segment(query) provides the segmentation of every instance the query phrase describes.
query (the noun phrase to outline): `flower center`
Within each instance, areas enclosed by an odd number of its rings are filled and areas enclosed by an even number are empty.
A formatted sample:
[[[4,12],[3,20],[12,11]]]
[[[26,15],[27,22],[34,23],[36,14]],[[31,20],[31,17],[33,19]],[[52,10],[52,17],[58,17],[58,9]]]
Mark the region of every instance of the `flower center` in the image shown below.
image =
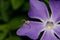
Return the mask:
[[[48,29],[52,29],[54,25],[54,23],[49,21],[46,23],[46,28]]]

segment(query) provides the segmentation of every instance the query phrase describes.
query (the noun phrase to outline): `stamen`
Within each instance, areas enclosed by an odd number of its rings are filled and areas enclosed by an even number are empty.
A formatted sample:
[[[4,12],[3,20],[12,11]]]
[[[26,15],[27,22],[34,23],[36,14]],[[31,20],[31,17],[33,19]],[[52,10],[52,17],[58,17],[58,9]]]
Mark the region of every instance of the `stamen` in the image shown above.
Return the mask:
[[[29,24],[31,22],[29,21],[25,21],[26,24]]]
[[[31,23],[30,22],[29,20],[24,20],[26,19],[22,20],[27,24]]]
[[[49,21],[46,23],[47,29],[52,29],[54,25],[53,22],[49,22]]]

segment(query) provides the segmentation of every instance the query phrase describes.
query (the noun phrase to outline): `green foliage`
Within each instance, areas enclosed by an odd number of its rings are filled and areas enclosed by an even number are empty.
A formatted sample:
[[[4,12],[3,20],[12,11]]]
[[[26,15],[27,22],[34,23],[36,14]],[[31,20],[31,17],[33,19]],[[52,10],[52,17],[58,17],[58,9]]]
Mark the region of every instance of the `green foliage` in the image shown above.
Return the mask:
[[[47,3],[48,3],[49,0],[43,0]]]
[[[18,37],[16,36],[12,36],[6,39],[7,40],[22,40]]]
[[[19,9],[17,8],[21,7],[22,3],[23,5],[24,0],[11,0],[11,3],[13,7],[13,9]]]
[[[6,12],[9,10],[7,10],[9,7],[9,2],[7,1],[1,0],[0,3],[0,7],[1,11],[0,9],[2,18],[4,21],[8,21],[9,17],[8,14],[10,14]]]
[[[9,31],[9,29],[7,25],[6,24],[4,25],[0,25],[0,40],[3,40]]]
[[[23,5],[23,10],[26,11],[30,10],[29,9],[29,2],[25,2],[24,7]]]
[[[23,19],[24,18],[19,17],[12,19],[9,23],[10,29],[13,30],[21,27],[24,22]]]

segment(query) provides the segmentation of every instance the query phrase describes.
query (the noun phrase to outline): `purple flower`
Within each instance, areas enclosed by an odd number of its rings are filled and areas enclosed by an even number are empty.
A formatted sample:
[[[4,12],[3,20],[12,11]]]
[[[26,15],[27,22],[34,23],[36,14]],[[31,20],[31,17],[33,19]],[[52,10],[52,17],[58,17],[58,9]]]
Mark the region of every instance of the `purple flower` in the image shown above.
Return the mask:
[[[60,21],[60,1],[56,0],[51,0],[49,1],[49,5],[51,9],[52,12],[50,13],[52,13],[50,18],[49,13],[45,4],[44,3],[37,0],[30,0],[30,9],[28,13],[29,17],[32,18],[40,19],[42,22],[30,21],[26,21],[20,29],[18,29],[17,34],[17,35],[22,36],[27,36],[31,38],[32,39],[36,40],[41,32],[44,31],[43,36],[42,34],[41,40],[58,40],[58,38],[53,34],[55,33],[59,38],[60,36],[60,25],[58,24]]]

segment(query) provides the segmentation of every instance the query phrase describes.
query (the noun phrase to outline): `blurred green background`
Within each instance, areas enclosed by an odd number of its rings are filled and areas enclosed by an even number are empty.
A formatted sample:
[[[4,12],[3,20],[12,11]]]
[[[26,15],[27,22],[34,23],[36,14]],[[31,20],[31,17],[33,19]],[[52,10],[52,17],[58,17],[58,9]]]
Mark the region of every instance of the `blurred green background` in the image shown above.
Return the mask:
[[[28,15],[27,15],[30,5],[29,4],[29,0],[0,0],[0,40],[32,40],[30,38],[26,37],[20,37],[16,35],[16,33],[17,29],[21,27],[23,25],[24,21],[22,20],[27,19],[28,19]],[[43,0],[47,3],[49,1],[45,0]]]

